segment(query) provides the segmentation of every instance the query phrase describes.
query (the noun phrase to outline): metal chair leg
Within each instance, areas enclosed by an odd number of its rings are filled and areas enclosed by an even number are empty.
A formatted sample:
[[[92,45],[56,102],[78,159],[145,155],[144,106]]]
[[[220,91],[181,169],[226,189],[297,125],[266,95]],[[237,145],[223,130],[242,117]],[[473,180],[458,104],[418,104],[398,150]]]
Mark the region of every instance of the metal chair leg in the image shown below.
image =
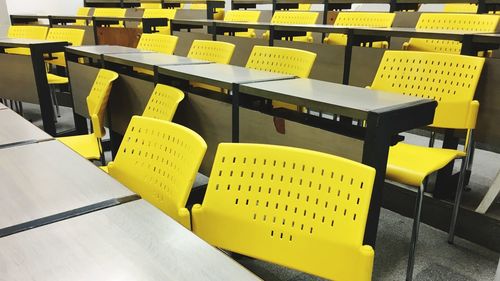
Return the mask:
[[[468,161],[468,157],[467,157],[463,159],[462,160],[460,172],[458,184],[456,193],[455,198],[450,225],[448,236],[448,243],[453,244],[454,240],[454,236],[458,214],[460,206],[464,185],[466,173],[466,169]]]
[[[416,245],[418,240],[419,227],[421,215],[422,205],[425,187],[425,183],[422,183],[419,187],[417,192],[417,196],[415,204],[415,210],[412,231],[408,261],[406,277],[406,281],[411,281],[413,277],[413,272],[415,260]]]

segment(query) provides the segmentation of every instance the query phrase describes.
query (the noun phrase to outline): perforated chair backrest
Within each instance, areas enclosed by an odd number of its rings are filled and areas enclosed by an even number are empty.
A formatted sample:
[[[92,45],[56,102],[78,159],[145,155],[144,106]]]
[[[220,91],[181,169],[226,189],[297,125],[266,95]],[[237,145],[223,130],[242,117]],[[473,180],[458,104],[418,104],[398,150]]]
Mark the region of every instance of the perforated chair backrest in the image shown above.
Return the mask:
[[[90,12],[90,8],[86,7],[82,7],[77,10],[76,16],[89,16]],[[87,25],[87,21],[86,20],[78,19],[75,21],[75,25],[82,26]]]
[[[446,3],[448,4],[444,4],[444,12],[449,13],[477,13],[477,8],[478,8],[477,4],[463,3]]]
[[[177,9],[163,9],[159,8],[161,9],[145,9],[142,17],[145,18],[166,18],[170,20],[175,18],[175,17],[177,13]],[[170,35],[170,22],[169,25],[165,27],[166,26],[157,27],[157,31],[160,33]],[[140,23],[138,28],[142,28],[142,23]]]
[[[500,18],[499,15],[466,14],[427,13],[420,14],[416,27],[417,30],[452,30],[482,32],[495,32]],[[431,39],[411,38],[407,49],[410,50],[460,54],[462,44],[458,41]]]
[[[258,46],[254,46],[245,67],[248,68],[296,76],[303,78],[307,78],[309,75],[313,66],[317,55],[314,53],[307,51],[296,49],[280,47]]]
[[[255,10],[229,10],[225,12],[225,13],[224,21],[231,22],[258,22],[260,17],[261,11]]]
[[[112,71],[104,69],[100,69],[89,94],[86,99],[89,115],[91,118],[92,126],[96,137],[101,138],[105,135],[104,122],[105,116],[105,111],[109,97],[112,87],[113,82],[118,78],[118,74]]]
[[[155,33],[143,33],[141,36],[136,49],[144,50],[153,51],[171,55],[174,53],[178,40],[177,36],[163,34]]]
[[[281,146],[254,144],[233,144],[223,143],[218,147],[205,196],[202,205],[195,205],[192,210],[193,222],[193,231],[204,240],[217,247],[272,262],[334,280],[370,280],[373,262],[373,249],[369,246],[362,246],[375,173],[374,169],[357,162],[327,154],[303,149]]]
[[[218,63],[223,64],[228,64],[230,61],[234,52],[235,45],[230,43],[218,41],[202,40],[194,40],[191,46],[187,56],[188,58],[197,59]]]
[[[393,21],[395,17],[395,13],[386,13],[364,12],[340,12],[335,20],[334,26],[354,26],[367,27],[388,28],[392,26]],[[330,33],[328,37],[327,43],[334,45],[346,45],[347,41],[347,36],[343,34]]]
[[[465,129],[474,128],[479,104],[473,100],[485,59],[484,58],[458,55],[426,52],[404,51],[386,51],[382,59],[371,87],[372,89],[386,91],[414,97],[433,99],[438,102],[433,123],[435,127]]]
[[[25,39],[44,40],[46,39],[47,33],[49,28],[45,26],[25,25],[15,25],[9,27],[7,36],[9,37],[7,38],[21,38]]]
[[[195,132],[183,126],[170,122],[146,117],[134,116],[127,129],[115,159],[108,167],[110,175],[122,183],[187,228],[191,229],[189,212],[185,207],[189,195],[200,165],[207,148],[205,141]]]
[[[46,39],[56,41],[65,41],[71,43],[72,46],[81,46],[83,42],[85,31],[84,29],[66,28],[50,28]],[[55,59],[48,61],[52,64],[66,67],[65,55],[64,57],[64,52],[60,52],[55,54],[54,55]]]
[[[276,11],[272,17],[271,22],[271,23],[282,24],[315,24],[319,15],[320,14],[316,12],[312,12],[294,11],[292,12],[288,11]]]
[[[157,84],[146,106],[142,116],[147,117],[153,118],[166,121],[172,121],[173,118],[179,104],[184,98],[184,93],[180,90],[176,88],[169,86],[161,84]]]
[[[125,17],[126,11],[126,9],[122,8],[95,8],[94,11],[93,16],[98,17]]]
[[[311,10],[312,4],[299,3],[298,8],[298,10],[304,11],[308,11]]]

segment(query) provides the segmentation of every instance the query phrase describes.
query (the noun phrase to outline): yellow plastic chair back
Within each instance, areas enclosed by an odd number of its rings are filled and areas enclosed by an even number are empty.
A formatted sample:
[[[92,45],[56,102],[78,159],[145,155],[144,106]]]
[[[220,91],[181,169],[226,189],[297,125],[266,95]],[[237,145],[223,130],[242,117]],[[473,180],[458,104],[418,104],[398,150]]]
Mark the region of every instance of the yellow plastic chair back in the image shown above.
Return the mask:
[[[89,16],[90,12],[90,8],[86,7],[82,7],[77,10],[76,16]],[[87,25],[87,21],[85,20],[76,20],[76,21],[74,25],[80,26],[84,26]]]
[[[301,78],[307,78],[309,75],[313,66],[317,55],[314,53],[307,51],[296,49],[280,47],[260,46],[254,46],[248,60],[247,59],[246,67],[248,68],[265,71],[297,76]],[[280,107],[295,110],[299,110],[298,106],[278,101],[273,101],[272,103],[275,108]]]
[[[212,245],[225,249],[299,270],[333,280],[371,280],[374,251],[370,246],[362,246],[375,173],[374,169],[357,162],[328,154],[302,149],[282,146],[255,144],[232,144],[224,143],[219,145],[215,158],[206,193],[202,205],[195,205],[192,210],[193,232]]]
[[[178,40],[177,36],[168,35],[156,33],[143,33],[141,36],[137,46],[137,49],[157,52],[171,55],[174,53]]]
[[[214,15],[214,20],[223,20],[225,12],[224,8],[216,8],[216,12]],[[190,5],[190,9],[195,10],[205,10],[207,9],[207,5],[205,4],[197,3],[193,3],[191,4]]]
[[[276,24],[316,24],[319,13],[315,12],[295,11],[276,11],[271,19],[271,23]],[[307,32],[306,36],[298,36],[293,38],[294,41],[305,42],[309,42],[309,43],[313,42],[312,34],[311,32]],[[264,38],[267,39],[269,38],[269,33],[267,30],[263,35]]]
[[[112,17],[121,18],[125,17],[126,13],[126,9],[122,8],[96,8],[95,7],[93,16],[96,17]],[[123,21],[118,21],[120,22],[116,25],[111,25],[111,27],[123,27],[124,25]]]
[[[223,64],[229,64],[235,49],[235,45],[230,43],[220,41],[200,40],[194,40],[187,55],[188,58],[203,60]],[[190,84],[194,87],[198,87],[207,89],[212,91],[224,93],[228,92],[224,89],[201,83],[193,82]]]
[[[172,121],[173,118],[179,104],[184,98],[184,93],[180,90],[176,88],[169,86],[161,84],[157,84],[146,106],[142,116],[147,117],[153,118],[166,121]]]
[[[298,8],[298,10],[303,11],[307,11],[311,10],[312,4],[299,3]]]
[[[47,40],[60,41],[65,41],[71,43],[72,46],[81,46],[84,38],[85,30],[81,29],[69,28],[50,28],[47,36]],[[54,53],[55,59],[48,61],[49,63],[60,66],[66,67],[66,63],[65,59],[64,52]]]
[[[146,200],[187,228],[191,230],[190,215],[188,210],[185,206],[200,165],[207,148],[205,141],[195,132],[183,126],[170,122],[146,117],[134,116],[129,125],[114,161],[108,165],[109,174]]]
[[[189,58],[203,60],[223,64],[228,64],[230,61],[234,52],[235,45],[230,43],[217,41],[203,40],[194,40],[191,46],[187,56]]]
[[[160,3],[145,3],[141,2],[140,4],[140,8],[147,9],[162,9],[162,4]]]
[[[444,4],[444,12],[447,13],[477,13],[477,8],[478,8],[477,4],[461,3],[447,3],[449,4]]]
[[[107,104],[112,87],[113,82],[118,78],[118,74],[112,71],[104,69],[100,69],[89,94],[86,99],[88,110],[89,115],[91,118],[92,126],[94,131],[94,135],[98,138],[102,138],[105,134],[104,124],[105,116],[105,112]]]
[[[475,90],[479,81],[485,58],[439,53],[407,51],[386,51],[383,57],[371,87],[371,89],[411,96],[436,100],[438,104],[432,126],[446,128],[466,129],[474,128],[476,121],[479,105],[478,101],[473,101]]]
[[[261,11],[255,10],[229,10],[225,12],[224,21],[229,22],[258,22],[260,17]],[[254,38],[256,37],[255,30],[249,28],[247,32],[237,32],[236,31],[235,36],[242,37]]]
[[[334,23],[334,26],[342,26],[365,27],[388,28],[392,26],[393,21],[395,17],[395,13],[386,13],[364,12],[340,12],[337,17]],[[341,45],[345,46],[347,43],[347,35],[331,33],[326,37],[324,42],[331,45]],[[388,48],[388,42],[374,42],[371,46],[379,48],[383,47]]]
[[[145,18],[166,18],[170,20],[175,18],[177,11],[177,9],[145,9],[142,17]],[[162,34],[165,34],[170,35],[170,23],[169,26],[165,27],[157,27],[157,31]],[[142,23],[140,23],[138,28],[142,28]]]
[[[7,35],[8,38],[19,38],[28,39],[45,40],[47,35],[48,30],[49,28],[45,26],[25,25],[15,25],[9,27]],[[30,55],[30,51],[29,48],[25,48],[19,47],[21,48],[8,48],[4,51],[9,54]]]
[[[421,14],[416,26],[416,30],[455,30],[481,32],[495,32],[500,18],[500,15],[467,14],[426,13]],[[403,47],[408,50],[423,51],[446,53],[460,54],[462,44],[458,41],[431,39],[411,38],[408,43],[405,43]]]

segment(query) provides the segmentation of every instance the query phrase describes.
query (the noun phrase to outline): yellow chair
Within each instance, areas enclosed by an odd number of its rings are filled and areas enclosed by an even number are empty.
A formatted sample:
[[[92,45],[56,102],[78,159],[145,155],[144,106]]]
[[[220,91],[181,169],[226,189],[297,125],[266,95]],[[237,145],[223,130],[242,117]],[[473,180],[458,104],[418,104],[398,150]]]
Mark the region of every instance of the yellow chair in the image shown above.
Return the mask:
[[[434,99],[438,102],[432,127],[437,128],[464,129],[468,131],[466,145],[464,151],[458,150],[419,146],[403,143],[398,144],[390,148],[386,178],[418,188],[413,229],[408,263],[407,280],[411,280],[413,269],[415,250],[417,241],[423,195],[427,177],[460,157],[462,162],[449,235],[449,242],[453,241],[454,227],[463,189],[465,172],[472,147],[470,143],[478,112],[479,103],[474,100],[474,95],[481,73],[485,59],[476,57],[426,52],[394,51],[386,51],[383,57],[371,87],[371,89],[422,98]]]
[[[388,28],[392,26],[393,21],[395,17],[395,13],[386,13],[364,12],[340,12],[337,17],[334,23],[334,26],[374,27],[379,28]],[[324,40],[325,43],[332,45],[341,45],[345,46],[347,43],[347,35],[331,33]],[[388,42],[373,42],[371,47],[380,48],[388,48]]]
[[[444,12],[447,13],[477,13],[477,8],[478,8],[477,4],[461,3],[447,3],[449,4],[444,4]]]
[[[82,7],[77,10],[76,16],[89,16],[90,12],[90,8],[86,7]],[[74,24],[74,25],[81,26],[85,26],[88,24],[86,20],[78,19],[77,19]]]
[[[375,173],[374,169],[363,164],[328,154],[302,149],[282,146],[255,144],[235,144],[221,143],[218,148],[204,199],[202,205],[196,204],[192,210],[192,222],[193,232],[212,245],[234,252],[271,262],[333,280],[371,280],[374,252],[371,246],[363,245],[363,241]]]
[[[225,11],[224,8],[216,8],[216,11],[213,18],[215,20],[223,20]],[[207,10],[207,4],[201,4],[193,3],[191,4],[190,5],[190,9],[195,10]]]
[[[293,11],[276,11],[273,16],[271,20],[271,24],[316,24],[319,13],[315,12]],[[298,36],[293,38],[293,41],[306,42],[312,43],[313,41],[312,32],[307,32],[306,36]],[[269,39],[269,31],[266,31],[263,35],[264,39]]]
[[[46,39],[47,33],[49,28],[45,26],[25,25],[15,25],[9,27],[7,35],[8,38],[20,38],[25,39],[44,40]],[[9,48],[5,49],[5,53],[11,54],[26,55],[30,55],[30,49],[21,47],[19,48]]]
[[[259,46],[254,46],[246,64],[247,68],[296,76],[302,78],[307,78],[309,75],[313,66],[317,55],[311,52],[297,49],[279,47]],[[295,110],[299,110],[299,106],[277,101],[272,102],[274,108],[280,107]]]
[[[467,14],[426,13],[421,14],[416,26],[416,30],[457,30],[461,31],[488,32],[495,32],[500,18],[500,15]],[[459,54],[462,46],[460,42],[456,41],[432,39],[412,38],[409,41],[404,43],[403,49],[407,50],[422,51],[446,53]]]
[[[261,12],[257,10],[230,10],[225,12],[225,14],[224,21],[229,22],[258,22],[260,17]],[[245,32],[237,32],[236,31],[235,36],[240,37],[255,38],[256,37],[255,30],[253,29],[249,29]]]
[[[230,43],[218,41],[202,40],[194,40],[187,55],[188,58],[203,60],[221,64],[229,64],[235,49],[235,45]],[[191,86],[194,87],[204,88],[209,90],[224,93],[228,90],[201,83],[191,82]]]
[[[297,10],[302,11],[307,11],[311,10],[312,4],[299,3],[298,8]]]
[[[121,18],[125,17],[126,13],[126,9],[122,8],[95,8],[94,11],[93,16],[96,17],[112,17]],[[119,23],[114,25],[109,25],[112,27],[124,27],[124,25],[123,21],[119,21]]]
[[[202,160],[208,147],[203,138],[193,131],[183,126],[170,122],[147,117],[133,116],[114,161],[109,164],[109,174],[133,191],[174,219],[188,229],[191,229],[190,213],[185,206]]]
[[[145,18],[166,18],[170,20],[175,18],[177,11],[177,9],[145,9],[142,17]],[[170,29],[170,23],[169,26],[163,27],[157,27],[157,31],[162,34],[166,34],[169,35],[171,34]],[[142,22],[139,26],[139,28],[142,28]]]
[[[81,29],[67,28],[50,28],[47,36],[47,40],[60,41],[64,41],[68,42],[73,46],[81,46],[84,38],[85,30]],[[46,62],[50,64],[59,66],[66,67],[66,63],[65,59],[64,52],[54,53],[53,55],[55,58]],[[68,78],[49,73],[47,75],[48,83],[52,85],[55,84],[68,84]]]
[[[177,36],[155,33],[143,33],[141,36],[136,49],[152,51],[166,54],[171,55],[174,53],[178,40]]]
[[[156,119],[166,121],[172,121],[179,104],[184,98],[184,93],[180,90],[176,88],[169,86],[161,84],[157,84],[143,112],[142,116]],[[101,166],[100,168],[104,171],[108,173],[108,166]]]
[[[100,69],[90,92],[86,99],[88,108],[88,112],[92,123],[93,133],[81,135],[57,138],[58,140],[65,144],[83,157],[90,160],[96,160],[100,159],[104,164],[104,157],[101,144],[101,139],[106,134],[104,124],[105,116],[104,116],[107,103],[112,86],[112,83],[118,78],[118,74],[112,71],[104,69]]]

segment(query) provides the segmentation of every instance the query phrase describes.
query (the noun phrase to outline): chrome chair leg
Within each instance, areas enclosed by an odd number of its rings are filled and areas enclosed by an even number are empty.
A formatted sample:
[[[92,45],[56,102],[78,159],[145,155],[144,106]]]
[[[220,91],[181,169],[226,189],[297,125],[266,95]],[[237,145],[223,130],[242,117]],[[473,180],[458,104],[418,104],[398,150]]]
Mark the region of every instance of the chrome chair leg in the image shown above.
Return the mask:
[[[419,227],[421,215],[422,205],[425,187],[425,182],[418,187],[417,196],[415,204],[415,210],[412,231],[408,261],[406,276],[406,281],[411,281],[413,277],[413,272],[415,260],[416,246],[418,239]]]
[[[463,159],[462,160],[460,172],[458,184],[455,197],[450,226],[448,236],[448,243],[453,244],[454,242],[454,235],[456,227],[456,224],[460,207],[461,200],[464,187],[465,177],[467,164],[469,159],[467,157]]]

